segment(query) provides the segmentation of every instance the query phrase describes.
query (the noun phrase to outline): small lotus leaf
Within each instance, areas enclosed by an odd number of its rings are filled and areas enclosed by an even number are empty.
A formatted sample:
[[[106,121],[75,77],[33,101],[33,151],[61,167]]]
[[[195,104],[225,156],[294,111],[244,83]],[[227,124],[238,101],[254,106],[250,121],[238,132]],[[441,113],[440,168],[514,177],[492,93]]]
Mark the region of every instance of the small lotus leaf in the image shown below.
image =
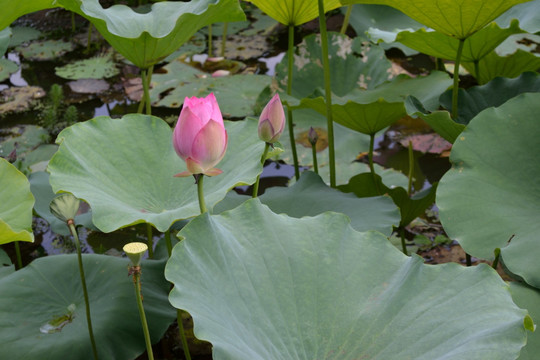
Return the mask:
[[[67,42],[59,40],[44,40],[42,41],[32,42],[26,46],[22,45],[18,46],[15,50],[19,52],[25,59],[35,61],[47,61],[56,59],[69,52],[74,50],[74,44],[70,42]]]
[[[365,4],[378,4],[391,6],[401,11],[415,20],[444,34],[460,39],[465,39],[484,27],[513,6],[531,0],[484,0],[466,1],[444,0],[341,0],[342,5],[347,5],[356,3]]]
[[[327,186],[318,175],[311,171],[302,172],[300,180],[290,187],[274,187],[269,189],[263,194],[258,197],[261,202],[266,205],[275,213],[284,213],[291,217],[298,218],[317,215],[327,211],[333,211],[343,213],[351,219],[351,226],[358,231],[376,230],[387,236],[391,235],[393,226],[398,226],[400,217],[399,210],[388,196],[379,196],[367,198],[359,198],[353,195],[345,194]],[[232,192],[214,208],[214,213],[219,213],[233,208],[250,198]]]
[[[22,87],[12,87],[2,90],[0,94],[6,101],[0,104],[0,114],[10,113],[15,112],[22,112],[27,110],[31,108],[36,100],[45,96],[45,91],[41,87],[35,86],[24,86]]]
[[[10,42],[10,39],[12,35],[12,29],[8,27],[0,31],[0,55],[4,55],[7,50],[8,46]]]
[[[5,159],[0,157],[0,178],[2,182],[2,186],[0,186],[0,244],[3,244],[15,241],[26,241],[33,242],[34,238],[32,231],[32,208],[34,204],[34,197],[30,191],[30,187],[26,176],[19,171]]]
[[[472,87],[468,89],[459,89],[459,99],[458,122],[466,124],[479,113],[483,110],[489,107],[496,107],[501,105],[512,98],[524,92],[540,92],[540,74],[532,72],[526,72],[513,79],[498,77],[484,85]],[[443,106],[447,109],[452,109],[451,89],[442,95],[440,99]]]
[[[88,334],[84,299],[77,268],[77,254],[50,256],[39,258],[23,269],[0,279],[0,290],[3,295],[0,300],[0,335],[4,342],[0,354],[8,359],[45,360],[67,359],[87,360],[92,352]],[[146,349],[132,281],[127,275],[129,260],[105,255],[84,254],[83,263],[90,304],[93,330],[100,359],[134,359]],[[171,285],[163,278],[164,261],[142,261],[142,291],[150,335],[153,343],[158,342],[175,317],[176,311],[168,304],[167,295]]]
[[[540,230],[540,225],[537,219],[540,212],[540,180],[537,154],[540,150],[538,113],[540,112],[540,93],[526,93],[513,98],[497,108],[489,108],[483,111],[472,120],[454,144],[450,159],[454,166],[441,179],[437,193],[437,204],[439,208],[441,222],[450,238],[457,240],[467,253],[479,258],[492,259],[495,248],[500,248],[503,261],[507,268],[533,286],[540,287],[540,249],[537,235]]]
[[[16,72],[19,68],[17,64],[9,60],[5,59],[1,58],[3,59],[0,59],[0,82],[1,82],[9,78],[12,73]]]
[[[9,47],[15,47],[24,43],[34,40],[38,39],[42,33],[38,30],[31,27],[21,26],[15,26],[11,28],[12,34],[9,44]]]
[[[425,265],[420,257],[402,255],[382,234],[375,232],[358,232],[352,229],[346,215],[328,212],[318,216],[298,219],[276,214],[254,198],[232,211],[212,216],[207,213],[192,220],[179,234],[185,239],[176,245],[165,269],[165,277],[175,284],[169,298],[174,307],[185,309],[193,316],[195,336],[213,343],[213,359],[262,360],[330,359],[348,360],[365,358],[383,360],[411,359],[422,360],[461,358],[482,359],[515,359],[525,342],[524,319],[527,313],[513,304],[508,287],[488,265],[467,268],[457,264]],[[457,316],[448,316],[449,307],[460,310]]]
[[[152,224],[160,231],[165,232],[177,220],[190,218],[200,213],[196,187],[192,177],[180,178],[173,176],[187,169],[184,162],[177,156],[172,144],[172,131],[169,125],[159,118],[137,114],[129,114],[120,119],[113,119],[103,116],[64,129],[58,136],[59,150],[49,163],[50,181],[54,192],[64,191],[69,192],[90,204],[93,214],[93,222],[101,231],[108,232],[133,224],[145,222]],[[227,154],[218,166],[224,173],[214,177],[204,177],[204,192],[207,206],[210,210],[234,186],[252,184],[262,169],[260,159],[264,145],[257,137],[257,123],[253,121],[226,122],[229,140]]]
[[[99,56],[88,59],[80,60],[67,65],[55,68],[56,75],[65,79],[77,80],[78,79],[100,79],[109,78],[119,74],[119,70],[115,65],[111,56]]]
[[[169,1],[154,3],[149,13],[141,14],[124,5],[114,5],[106,9],[102,7],[98,0],[87,0],[83,2],[76,0],[57,0],[60,4],[69,10],[75,12],[89,20],[115,49],[139,68],[148,68],[160,61],[175,51],[183,44],[200,28],[214,22],[227,21],[238,21],[246,19],[237,0],[206,0],[192,1],[187,3]]]

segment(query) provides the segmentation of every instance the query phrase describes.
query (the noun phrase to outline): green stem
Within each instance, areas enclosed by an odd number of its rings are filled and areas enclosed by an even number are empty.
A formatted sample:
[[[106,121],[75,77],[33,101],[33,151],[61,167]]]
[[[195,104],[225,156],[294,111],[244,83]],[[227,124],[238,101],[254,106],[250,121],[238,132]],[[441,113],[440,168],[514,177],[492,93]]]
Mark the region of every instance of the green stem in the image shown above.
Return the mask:
[[[86,52],[89,53],[90,51],[91,41],[91,37],[93,26],[93,24],[91,23],[89,23],[87,39],[87,45]]]
[[[196,180],[198,193],[198,197],[201,214],[202,214],[208,211],[207,210],[204,197],[203,188],[203,184],[204,174],[198,174],[194,176],[196,176]]]
[[[316,174],[318,174],[318,168],[317,157],[316,144],[314,144],[313,146],[312,144],[312,149],[313,165],[313,169]]]
[[[141,293],[140,270],[134,272],[133,277],[137,303],[141,320],[141,323],[144,335],[147,352],[148,360],[154,360],[151,341],[144,309],[143,304]]]
[[[333,126],[332,105],[329,61],[328,50],[328,39],[324,6],[323,0],[318,0],[319,8],[319,20],[321,40],[322,58],[324,77],[326,101],[327,119],[327,134],[328,138],[329,160],[330,182],[330,186],[334,188],[336,187],[336,177],[335,158],[334,135]]]
[[[341,34],[345,34],[348,27],[349,22],[352,11],[353,5],[351,4],[352,5],[348,5],[344,19],[340,32]]]
[[[153,259],[153,236],[152,225],[148,223],[146,224],[147,228],[147,235],[148,249],[148,253],[149,259]]]
[[[260,176],[261,174],[260,173],[257,177],[256,181],[253,188],[252,198],[256,198],[258,195],[259,184],[260,180]],[[265,147],[263,153],[261,157],[261,161],[260,161],[264,169],[264,164],[271,144],[267,143],[265,143]]]
[[[16,256],[17,264],[17,270],[23,269],[22,268],[22,258],[20,248],[19,241],[15,241],[14,244]]]
[[[376,174],[375,172],[373,158],[374,146],[375,138],[375,134],[370,134],[370,143],[368,155],[368,162],[373,181],[378,194],[382,193],[381,192],[380,187],[378,182],[376,178]]]
[[[170,258],[172,253],[172,244],[170,234],[170,230],[167,230],[164,234],[165,239],[168,253],[168,257]]]
[[[292,95],[293,68],[294,62],[294,25],[290,24],[288,28],[288,61],[287,93],[288,95]],[[294,125],[293,120],[292,111],[289,106],[287,109],[287,114],[289,137],[293,159],[296,180],[300,179],[299,178],[299,164],[298,159],[295,139],[294,132]]]
[[[153,69],[153,66],[147,69],[143,69],[141,72],[141,76],[143,88],[143,99],[145,100],[142,100],[146,106],[146,113],[147,115],[151,115],[151,104],[149,92],[150,83]]]
[[[177,320],[179,331],[179,333],[181,340],[186,360],[191,360],[191,358],[188,345],[186,336],[185,335],[182,318],[182,311],[179,309],[177,309]]]
[[[412,191],[412,186],[414,170],[414,155],[412,145],[412,141],[409,141],[408,152],[409,167],[408,178],[408,188],[407,193],[410,198]]]
[[[452,95],[452,118],[455,120],[458,116],[458,101],[459,79],[459,71],[462,53],[464,45],[464,39],[460,39],[459,45],[457,51],[455,64],[454,71],[453,88]]]
[[[228,30],[228,24],[226,21],[223,25],[223,31],[222,38],[221,51],[220,55],[221,57],[225,57],[226,47],[227,36]]]
[[[92,326],[90,310],[90,306],[87,289],[84,271],[82,260],[81,248],[79,239],[77,231],[72,219],[68,221],[68,226],[73,237],[76,245],[77,250],[79,271],[81,279],[81,283],[83,291],[86,309],[86,315],[89,335],[91,343],[93,354],[94,359],[98,359],[98,355],[95,341]]]
[[[478,82],[479,80],[479,60],[475,60],[477,61],[474,61],[475,77]]]
[[[466,253],[466,266],[469,267],[472,265],[472,261],[471,256],[470,254]]]
[[[212,46],[213,48],[212,41],[212,24],[208,25],[208,57],[212,57],[213,55],[213,51]]]
[[[408,253],[406,248],[405,237],[405,231],[403,227],[400,227],[400,233],[402,249],[403,253],[408,256]]]
[[[495,258],[492,264],[492,268],[496,270],[498,266],[500,255],[500,248],[497,248],[494,250]]]

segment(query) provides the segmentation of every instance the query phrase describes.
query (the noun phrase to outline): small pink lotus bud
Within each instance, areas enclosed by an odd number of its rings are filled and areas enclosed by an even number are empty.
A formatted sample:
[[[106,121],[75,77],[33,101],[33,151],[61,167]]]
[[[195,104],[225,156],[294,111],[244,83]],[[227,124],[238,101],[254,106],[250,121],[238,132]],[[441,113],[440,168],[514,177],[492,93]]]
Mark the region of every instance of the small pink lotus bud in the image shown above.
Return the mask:
[[[179,177],[201,174],[212,176],[220,174],[222,170],[214,168],[224,156],[226,150],[228,138],[227,133],[224,127],[223,119],[216,99],[213,93],[204,98],[200,98],[194,97],[185,99],[182,110],[173,133],[173,145],[176,152],[186,163],[188,170],[174,176]]]
[[[285,115],[283,107],[278,94],[276,94],[265,107],[262,112],[259,119],[258,132],[259,137],[261,140],[271,144],[277,141],[281,135],[283,131],[285,123]]]

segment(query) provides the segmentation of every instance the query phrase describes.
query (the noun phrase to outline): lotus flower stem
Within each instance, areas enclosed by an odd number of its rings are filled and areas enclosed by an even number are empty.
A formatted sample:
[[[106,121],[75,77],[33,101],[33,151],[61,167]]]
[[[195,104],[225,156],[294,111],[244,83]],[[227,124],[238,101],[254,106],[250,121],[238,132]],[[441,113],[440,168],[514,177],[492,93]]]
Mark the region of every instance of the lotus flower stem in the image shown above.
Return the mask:
[[[197,186],[198,193],[198,197],[201,214],[202,214],[208,211],[207,210],[204,197],[203,188],[203,184],[204,174],[198,174],[194,175]]]
[[[256,198],[258,195],[259,184],[260,180],[260,176],[261,174],[260,173],[257,177],[256,181],[253,188],[252,198]],[[271,144],[267,143],[265,143],[265,147],[263,153],[261,157],[261,164],[264,166],[265,161]]]
[[[212,24],[208,25],[208,56],[209,58],[213,56],[213,52],[212,37]]]
[[[225,57],[226,47],[227,38],[228,28],[228,23],[226,22],[224,23],[223,24],[223,29],[222,40],[220,56],[223,57]]]
[[[18,241],[14,241],[14,245],[16,254],[17,264],[17,270],[22,269],[22,259],[21,255],[20,246]]]
[[[148,251],[148,257],[151,259],[153,259],[153,232],[152,225],[148,223],[146,225],[147,229],[147,233]]]
[[[328,56],[328,39],[324,6],[323,0],[318,0],[319,8],[319,20],[321,40],[322,58],[324,77],[326,101],[327,119],[327,129],[328,141],[329,157],[330,185],[332,188],[336,188],[336,179],[335,156],[334,135],[333,126],[332,105],[329,61]]]
[[[130,271],[133,275],[133,282],[134,284],[137,303],[141,320],[142,327],[144,335],[147,352],[148,358],[150,360],[154,360],[151,341],[144,309],[143,304],[141,293],[141,284],[140,282],[141,270],[140,266],[130,266]]]
[[[471,255],[467,253],[466,254],[466,266],[468,267],[472,266],[472,262]]]
[[[341,34],[345,34],[348,27],[350,18],[352,11],[353,5],[351,4],[352,5],[348,5],[344,19],[340,32]]]
[[[289,25],[288,38],[288,67],[287,90],[287,94],[291,96],[292,90],[293,71],[294,57],[294,24]],[[296,146],[294,132],[294,127],[292,111],[288,105],[287,107],[287,114],[288,128],[291,148],[295,172],[295,177],[297,181],[299,178],[299,165]]]
[[[313,169],[316,174],[318,174],[318,168],[317,155],[316,146],[314,145],[312,145],[312,149],[313,165]]]
[[[455,121],[458,116],[458,101],[459,79],[459,71],[462,54],[465,39],[460,39],[459,45],[457,51],[455,63],[454,72],[452,98],[452,117]]]
[[[412,145],[412,141],[409,141],[408,150],[409,169],[408,176],[408,186],[407,193],[410,198],[412,191],[412,186],[414,170],[414,155]]]
[[[67,224],[74,239],[76,246],[78,258],[78,262],[79,270],[84,297],[86,309],[86,315],[89,335],[91,343],[93,354],[94,359],[98,359],[98,355],[95,341],[93,332],[91,319],[90,306],[87,289],[84,271],[82,260],[81,248],[79,239],[77,231],[75,226],[73,220],[68,220]]]

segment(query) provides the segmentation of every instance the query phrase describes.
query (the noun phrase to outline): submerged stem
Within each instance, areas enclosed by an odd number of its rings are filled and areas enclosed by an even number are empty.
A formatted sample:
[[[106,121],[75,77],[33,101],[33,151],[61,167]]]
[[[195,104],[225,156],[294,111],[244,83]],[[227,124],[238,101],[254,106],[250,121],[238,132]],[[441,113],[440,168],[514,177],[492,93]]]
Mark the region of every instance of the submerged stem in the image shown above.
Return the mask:
[[[292,90],[293,71],[294,59],[294,25],[290,24],[288,28],[288,50],[287,54],[288,58],[288,66],[287,89],[287,94],[291,96]],[[294,132],[294,127],[292,111],[288,105],[287,110],[287,117],[289,136],[294,166],[296,180],[300,179],[299,178],[299,164],[298,159],[295,139]]]
[[[90,306],[87,289],[84,271],[82,260],[81,248],[79,239],[77,231],[72,219],[68,221],[68,226],[76,244],[79,270],[85,303],[86,311],[86,315],[89,335],[91,343],[93,354],[94,359],[98,359],[98,355],[95,341],[93,332],[92,325],[90,310]]]
[[[252,198],[256,198],[258,196],[258,192],[260,179],[261,174],[260,173],[257,177],[256,181],[253,188]],[[264,169],[264,165],[270,146],[272,145],[269,143],[265,143],[265,147],[263,153],[261,157],[261,163],[263,166]]]
[[[22,268],[22,258],[20,248],[19,241],[15,241],[14,244],[16,256],[17,264],[17,270],[23,269]]]
[[[462,53],[464,45],[464,39],[460,39],[459,45],[457,51],[455,65],[454,70],[454,74],[452,94],[452,117],[455,121],[458,116],[458,101],[459,79],[459,71]]]
[[[151,115],[151,104],[149,92],[150,83],[153,70],[153,65],[151,68],[145,69],[141,71],[141,75],[143,88],[144,95],[143,93],[144,104],[146,105],[146,113],[147,115]],[[141,106],[140,104],[139,108],[142,112]],[[143,100],[140,101],[143,102]]]
[[[348,27],[349,22],[352,11],[353,5],[351,4],[352,5],[348,5],[344,19],[340,32],[341,34],[345,34]]]
[[[182,310],[178,309],[177,310],[177,320],[179,331],[179,333],[183,348],[184,352],[184,357],[185,355],[186,360],[191,360],[191,358],[188,345],[187,340],[183,326],[182,315]]]
[[[164,234],[165,239],[168,253],[168,257],[170,258],[172,253],[172,244],[171,239],[170,230],[167,230]]]
[[[141,272],[139,267],[131,267],[136,269],[133,272],[133,279],[135,290],[137,303],[140,316],[141,319],[141,323],[144,335],[147,352],[148,360],[154,360],[151,341],[144,309],[143,304],[141,293],[141,285],[140,280]]]
[[[336,178],[335,157],[334,136],[333,125],[332,106],[329,59],[328,52],[328,39],[324,6],[323,0],[318,0],[319,8],[319,20],[321,39],[322,59],[324,74],[325,91],[326,99],[327,121],[327,134],[328,138],[329,160],[330,182],[331,187],[336,187]]]
[[[405,231],[403,227],[400,227],[399,231],[400,231],[401,242],[402,248],[403,253],[408,256],[408,253],[406,248],[405,235]]]
[[[376,178],[376,175],[374,167],[373,157],[374,147],[375,138],[375,134],[370,134],[370,142],[368,156],[368,162],[373,181],[374,184],[378,194],[382,193],[381,192],[379,184]]]

